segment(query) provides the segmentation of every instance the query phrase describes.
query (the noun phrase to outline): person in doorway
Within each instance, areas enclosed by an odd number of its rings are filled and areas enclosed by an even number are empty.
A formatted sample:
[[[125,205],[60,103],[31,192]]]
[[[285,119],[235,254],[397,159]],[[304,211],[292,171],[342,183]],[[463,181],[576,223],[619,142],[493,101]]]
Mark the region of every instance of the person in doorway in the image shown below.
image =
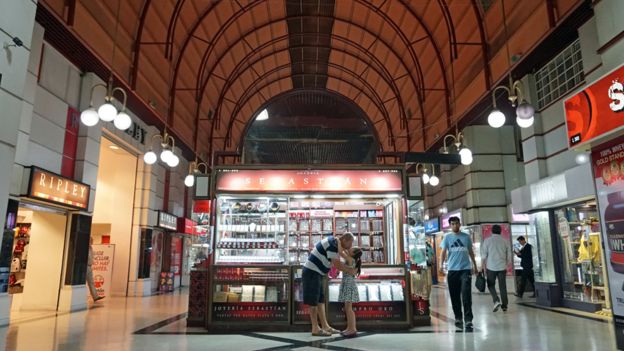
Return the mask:
[[[504,312],[507,311],[508,303],[506,280],[507,267],[511,263],[512,259],[511,251],[509,242],[501,237],[501,229],[500,225],[492,225],[492,236],[488,238],[484,241],[481,249],[482,263],[483,270],[486,272],[487,284],[490,293],[494,302],[493,312],[497,312],[501,307]],[[495,285],[497,278],[498,280],[501,298],[497,294]]]
[[[532,245],[527,242],[524,236],[520,236],[517,240],[521,246],[520,249],[515,251],[515,253],[521,260],[522,273],[520,282],[517,293],[514,295],[521,299],[527,286],[527,282],[530,282],[534,289],[535,289],[535,281],[534,277],[533,264]],[[534,298],[535,296],[535,291],[531,297]]]
[[[339,253],[343,250],[350,250],[352,246],[354,238],[351,233],[345,233],[338,239],[333,236],[329,236],[316,244],[304,265],[302,275],[303,295],[304,303],[310,307],[311,331],[313,336],[329,336],[341,332],[333,328],[328,324],[325,311],[325,300],[323,282],[332,265],[343,272],[353,275],[357,272],[355,268],[348,267],[340,261]]]
[[[88,287],[92,298],[94,302],[96,302],[106,297],[104,296],[98,296],[97,290],[95,286],[92,268],[93,258],[93,251],[92,247],[93,241],[91,237],[90,239],[89,247],[88,251],[87,274],[86,278]]]
[[[447,281],[453,310],[455,317],[455,326],[459,328],[463,328],[465,323],[466,330],[473,330],[473,321],[471,288],[472,274],[477,274],[477,266],[470,236],[460,230],[461,223],[458,217],[453,216],[448,220],[451,226],[452,232],[446,235],[441,243],[442,253],[441,262],[444,263],[448,255],[448,274]],[[443,269],[440,267],[440,272],[444,274]]]

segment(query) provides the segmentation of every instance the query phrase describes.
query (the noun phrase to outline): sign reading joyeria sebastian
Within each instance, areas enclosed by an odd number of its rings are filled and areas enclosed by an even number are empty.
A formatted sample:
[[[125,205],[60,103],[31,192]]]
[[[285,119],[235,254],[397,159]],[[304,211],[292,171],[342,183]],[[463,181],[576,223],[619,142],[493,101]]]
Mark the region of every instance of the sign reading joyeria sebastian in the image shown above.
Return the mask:
[[[30,182],[28,192],[29,197],[80,209],[87,209],[89,204],[90,186],[59,175],[51,172],[46,171],[36,167],[32,167]]]
[[[216,188],[220,191],[267,191],[280,192],[301,191],[350,192],[357,191],[367,192],[377,191],[402,191],[402,173],[398,169],[360,170],[230,170],[222,169],[217,171]]]

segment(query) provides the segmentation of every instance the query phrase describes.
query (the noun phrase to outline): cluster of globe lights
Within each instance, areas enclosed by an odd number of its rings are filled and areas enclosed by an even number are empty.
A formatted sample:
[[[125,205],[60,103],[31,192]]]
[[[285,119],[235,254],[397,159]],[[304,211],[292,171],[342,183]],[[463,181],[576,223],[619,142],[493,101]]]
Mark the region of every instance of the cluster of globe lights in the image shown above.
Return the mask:
[[[416,167],[417,171],[419,167],[422,166],[422,175],[421,177],[424,184],[428,184],[434,187],[438,185],[440,181],[438,177],[435,174],[435,167],[432,163],[431,167],[432,171],[432,175],[431,176],[427,173],[428,171],[426,165],[420,163],[416,165]]]
[[[448,148],[446,143],[448,139],[454,139],[454,144],[457,149],[460,156],[460,160],[461,164],[466,165],[472,164],[473,160],[473,156],[472,152],[466,145],[464,140],[464,136],[462,132],[456,131],[456,135],[450,134],[445,136],[443,143],[443,153],[448,154],[449,152]]]
[[[88,108],[82,111],[80,118],[83,124],[89,127],[95,126],[100,120],[104,122],[112,122],[116,128],[123,131],[128,129],[132,124],[131,117],[125,112],[127,96],[124,90],[119,87],[112,89],[112,82],[109,81],[109,85],[99,84],[94,85],[91,90],[91,97],[92,99],[94,89],[98,87],[103,87],[107,89],[107,94],[105,97],[105,102],[96,110],[91,102]],[[121,110],[119,112],[113,103],[113,94],[118,91],[121,92],[123,96],[123,102]]]
[[[203,174],[207,174],[208,172],[208,166],[206,163],[195,161],[191,162],[189,166],[189,172],[187,176],[185,177],[184,182],[185,186],[189,187],[193,187],[195,183],[195,178],[196,178],[195,174],[200,173],[200,167],[203,166],[205,167],[205,170]]]
[[[496,106],[495,92],[500,89],[505,90],[508,94],[508,99],[512,106],[516,108],[516,122],[519,127],[524,128],[530,128],[534,123],[535,108],[523,98],[522,84],[520,81],[510,82],[509,87],[505,86],[498,86],[492,91],[493,109],[488,116],[488,124],[494,128],[500,128],[506,123],[506,115],[500,110]],[[516,107],[516,101],[521,101],[519,105]]]
[[[175,147],[175,140],[166,131],[162,134],[164,135],[156,134],[151,138],[153,143],[153,139],[157,138],[161,139],[161,145],[160,160],[167,165],[172,168],[176,167],[180,162],[179,156],[175,155],[173,151]],[[151,165],[158,161],[158,157],[156,153],[150,148],[148,152],[144,154],[143,159],[146,164]]]
[[[180,161],[178,156],[174,154],[170,147],[166,144],[162,144],[163,148],[160,154],[160,160],[172,168],[176,167]],[[144,154],[143,160],[146,164],[151,165],[157,162],[158,157],[154,151],[151,150]]]

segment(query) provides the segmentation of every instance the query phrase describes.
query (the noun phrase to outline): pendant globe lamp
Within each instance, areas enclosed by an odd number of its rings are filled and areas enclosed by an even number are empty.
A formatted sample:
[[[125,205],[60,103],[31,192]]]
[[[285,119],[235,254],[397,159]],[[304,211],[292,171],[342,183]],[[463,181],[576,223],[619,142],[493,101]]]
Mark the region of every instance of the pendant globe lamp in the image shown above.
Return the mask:
[[[447,141],[452,140],[453,145],[456,149],[460,157],[461,163],[464,165],[468,165],[472,164],[473,160],[473,155],[471,150],[467,146],[464,139],[464,134],[456,129],[456,134],[449,134],[444,137],[443,146],[443,153],[448,154],[450,145],[447,147]]]

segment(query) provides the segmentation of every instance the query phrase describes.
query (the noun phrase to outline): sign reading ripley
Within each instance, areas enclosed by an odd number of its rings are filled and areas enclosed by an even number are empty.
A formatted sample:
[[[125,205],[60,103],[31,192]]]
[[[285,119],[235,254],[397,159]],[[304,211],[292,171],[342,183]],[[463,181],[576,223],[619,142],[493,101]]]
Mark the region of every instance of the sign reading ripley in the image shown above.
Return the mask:
[[[34,198],[80,209],[87,209],[89,202],[90,186],[35,167],[32,167],[28,196]]]

